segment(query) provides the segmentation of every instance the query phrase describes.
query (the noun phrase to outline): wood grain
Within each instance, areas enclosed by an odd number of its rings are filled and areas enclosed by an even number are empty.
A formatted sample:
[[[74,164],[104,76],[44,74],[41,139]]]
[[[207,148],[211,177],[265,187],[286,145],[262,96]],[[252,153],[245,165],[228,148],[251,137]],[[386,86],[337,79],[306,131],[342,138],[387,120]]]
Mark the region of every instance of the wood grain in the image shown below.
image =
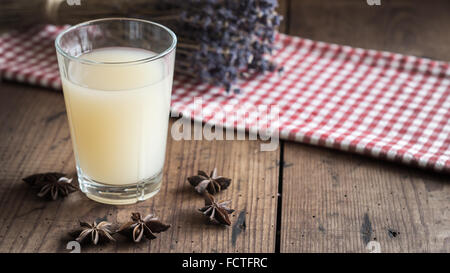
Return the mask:
[[[287,33],[288,32],[289,18],[290,13],[289,15],[290,4],[291,0],[278,0],[279,7],[278,5],[277,11],[282,17],[283,15],[283,19],[281,22],[279,27],[279,31],[283,33]]]
[[[373,240],[379,242],[382,252],[450,252],[450,233],[448,229],[450,222],[449,206],[450,192],[449,176],[430,173],[396,164],[331,150],[304,145],[285,143],[285,167],[283,171],[282,215],[281,236],[281,252],[368,252],[366,245]]]
[[[368,6],[365,0],[295,0],[291,1],[289,33],[312,39],[358,47],[389,51],[450,61],[450,21],[447,16],[450,9],[450,1],[442,0],[423,1],[419,0],[397,0],[393,1],[381,0],[381,6]]]
[[[283,182],[282,186],[280,252],[370,252],[366,247],[367,243],[373,240],[379,242],[382,252],[450,252],[450,215],[448,211],[450,196],[449,176],[444,174],[436,174],[370,158],[289,142],[284,145],[284,167],[282,171]],[[359,47],[390,51],[445,60],[450,60],[449,37],[450,21],[448,17],[449,1],[382,1],[382,6],[367,6],[364,1],[346,0],[341,1],[323,0],[292,1],[289,30],[291,34],[313,39]]]
[[[280,152],[260,152],[260,141],[175,141],[168,137],[167,154],[162,190],[154,198],[135,205],[125,206],[113,206],[103,205],[89,200],[80,192],[73,194],[63,201],[47,202],[35,197],[35,192],[22,182],[21,178],[34,173],[50,171],[60,171],[74,175],[75,169],[63,98],[61,94],[42,89],[1,82],[0,89],[1,129],[0,136],[0,202],[2,209],[0,213],[0,252],[69,252],[65,249],[68,239],[67,232],[77,227],[78,219],[89,221],[104,217],[113,222],[124,222],[128,220],[131,212],[154,213],[166,222],[173,225],[170,229],[151,242],[136,245],[119,238],[121,244],[113,244],[102,247],[81,249],[85,252],[267,252],[273,252],[275,247],[276,200],[278,181],[278,168],[276,164]],[[203,200],[186,181],[187,177],[195,173],[199,169],[210,170],[216,166],[221,175],[233,178],[232,186],[218,195],[218,199],[231,199],[236,212],[231,217],[233,226],[227,228],[206,224],[206,219],[196,210],[204,205]]]

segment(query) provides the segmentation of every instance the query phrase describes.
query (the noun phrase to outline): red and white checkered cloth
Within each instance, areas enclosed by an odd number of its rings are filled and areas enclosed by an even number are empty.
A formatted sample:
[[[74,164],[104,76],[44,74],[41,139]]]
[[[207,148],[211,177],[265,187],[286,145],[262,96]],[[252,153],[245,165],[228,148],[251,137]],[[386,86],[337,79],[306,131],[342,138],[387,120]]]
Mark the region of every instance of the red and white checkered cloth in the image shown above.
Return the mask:
[[[172,101],[172,111],[201,121],[240,129],[253,130],[258,117],[251,114],[245,119],[240,116],[231,120],[222,117],[253,110],[259,106],[278,106],[280,110],[278,128],[281,138],[354,152],[442,171],[450,171],[450,68],[449,63],[386,52],[362,49],[320,42],[279,34],[277,40],[278,49],[273,56],[284,68],[283,74],[268,73],[239,84],[242,92],[238,95],[228,95],[221,89],[180,77],[175,77]],[[61,88],[53,43],[54,38],[61,28],[48,26],[38,33],[7,33],[0,36],[0,70],[3,78],[57,89]],[[195,97],[202,97],[203,117],[193,111]]]

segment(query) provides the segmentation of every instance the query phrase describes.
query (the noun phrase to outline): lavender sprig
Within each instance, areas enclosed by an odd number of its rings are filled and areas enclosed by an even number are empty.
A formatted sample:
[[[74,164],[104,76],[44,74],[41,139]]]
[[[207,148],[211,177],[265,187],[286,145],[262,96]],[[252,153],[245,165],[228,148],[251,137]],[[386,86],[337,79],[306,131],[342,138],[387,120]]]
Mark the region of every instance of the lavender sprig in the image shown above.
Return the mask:
[[[177,53],[177,71],[188,75],[197,75],[200,80],[224,87],[228,92],[237,80],[242,77],[244,71],[262,73],[275,70],[277,66],[266,57],[272,53],[276,29],[279,25],[282,18],[275,10],[278,5],[277,0],[195,0],[173,1],[171,8],[179,10],[179,16],[173,26],[179,37],[179,43]]]

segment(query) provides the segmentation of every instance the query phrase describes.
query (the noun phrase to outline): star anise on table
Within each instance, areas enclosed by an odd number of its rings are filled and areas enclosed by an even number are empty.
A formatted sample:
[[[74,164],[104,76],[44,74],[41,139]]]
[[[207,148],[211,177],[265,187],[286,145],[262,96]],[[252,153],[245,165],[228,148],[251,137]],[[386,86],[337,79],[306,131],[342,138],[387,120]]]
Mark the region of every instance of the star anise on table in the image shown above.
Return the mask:
[[[72,184],[72,179],[67,178],[65,174],[56,172],[51,172],[47,173],[42,173],[31,175],[22,179],[27,183],[33,187],[38,189],[39,191],[37,195],[40,197],[47,197],[50,199],[55,200],[59,197],[63,198],[69,195],[69,194],[78,190],[77,187]]]
[[[112,231],[108,228],[110,228],[112,224],[106,221],[94,222],[91,224],[84,222],[80,221],[81,231],[78,231],[79,235],[75,240],[81,243],[89,242],[95,245],[99,243],[103,242],[116,241],[112,236]]]
[[[117,232],[132,239],[135,243],[140,242],[143,237],[145,237],[149,240],[156,239],[155,233],[159,233],[167,230],[172,225],[168,224],[164,224],[151,214],[148,215],[144,218],[142,218],[140,213],[134,211],[131,216],[131,221],[126,223],[121,226]]]
[[[206,190],[211,194],[215,194],[220,191],[225,189],[229,186],[231,182],[230,178],[223,177],[221,176],[217,176],[217,170],[218,169],[214,168],[210,175],[203,171],[199,170],[197,175],[193,176],[187,178],[189,183],[195,188],[198,193],[203,194]]]
[[[205,192],[204,195],[205,202],[205,206],[199,209],[200,212],[209,217],[209,220],[214,223],[226,225],[231,225],[231,222],[229,218],[229,214],[233,213],[235,211],[228,206],[231,204],[231,200],[227,201],[222,201],[216,202],[213,196]]]

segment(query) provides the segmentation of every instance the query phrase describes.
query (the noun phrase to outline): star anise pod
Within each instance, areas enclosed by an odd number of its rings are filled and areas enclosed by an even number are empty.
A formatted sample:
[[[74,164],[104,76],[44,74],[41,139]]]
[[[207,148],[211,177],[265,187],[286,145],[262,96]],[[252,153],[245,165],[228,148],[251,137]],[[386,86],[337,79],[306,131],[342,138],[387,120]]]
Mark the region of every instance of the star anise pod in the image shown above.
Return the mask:
[[[195,187],[196,191],[202,195],[206,190],[211,194],[215,194],[220,191],[226,189],[230,184],[232,179],[219,176],[217,176],[217,170],[215,167],[209,176],[203,171],[198,170],[198,175],[189,177],[187,178],[190,184]]]
[[[112,224],[108,222],[104,221],[100,221],[99,223],[95,222],[92,224],[85,222],[80,221],[81,231],[78,231],[79,234],[75,240],[81,243],[89,242],[96,245],[100,242],[104,242],[115,241],[115,240],[112,236],[112,231],[108,228],[110,228]]]
[[[41,173],[32,175],[24,178],[23,181],[27,183],[33,187],[39,189],[38,196],[40,197],[44,197],[46,196],[51,199],[54,200],[58,199],[58,197],[64,197],[68,196],[71,192],[77,191],[77,187],[72,184],[72,179],[67,178],[65,174],[61,173],[53,172],[48,173]]]
[[[121,226],[117,232],[132,239],[136,243],[141,241],[144,236],[149,240],[156,239],[155,233],[159,233],[167,230],[171,225],[165,224],[160,221],[155,217],[151,213],[144,218],[142,218],[140,213],[134,211],[131,216],[131,221],[126,223]]]
[[[231,204],[231,200],[227,201],[223,201],[215,202],[215,201],[214,197],[206,192],[204,194],[205,201],[205,205],[204,207],[199,209],[199,211],[203,213],[204,215],[208,216],[211,222],[226,225],[231,225],[231,222],[229,218],[228,214],[230,214],[235,211],[234,210],[227,207]]]

